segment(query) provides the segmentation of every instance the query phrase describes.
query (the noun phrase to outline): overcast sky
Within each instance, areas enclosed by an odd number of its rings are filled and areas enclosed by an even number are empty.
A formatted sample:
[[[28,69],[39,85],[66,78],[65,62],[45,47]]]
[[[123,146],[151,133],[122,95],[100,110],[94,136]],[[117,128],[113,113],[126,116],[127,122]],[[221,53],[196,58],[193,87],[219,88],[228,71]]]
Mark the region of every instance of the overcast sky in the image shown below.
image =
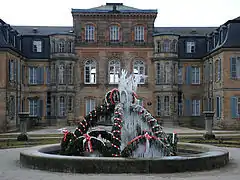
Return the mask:
[[[158,16],[155,22],[155,26],[193,26],[197,27],[206,26],[218,26],[224,23],[228,20],[240,16],[240,0],[37,0],[39,1],[31,0],[1,0],[0,5],[0,18],[12,25],[34,25],[45,26],[43,25],[52,26],[72,26],[71,8],[77,8],[81,9],[95,7],[108,3],[119,2],[124,3],[124,5],[130,6],[141,9],[158,9]]]

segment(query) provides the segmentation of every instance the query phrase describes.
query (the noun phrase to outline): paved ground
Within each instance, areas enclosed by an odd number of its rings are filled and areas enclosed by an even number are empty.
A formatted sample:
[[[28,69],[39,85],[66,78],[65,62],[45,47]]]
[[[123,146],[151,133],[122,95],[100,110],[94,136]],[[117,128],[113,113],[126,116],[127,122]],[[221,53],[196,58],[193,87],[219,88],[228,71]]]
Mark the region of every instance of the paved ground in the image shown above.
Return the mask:
[[[240,170],[239,172],[240,164],[240,149],[234,148],[228,148],[231,156],[230,164],[223,168],[211,171],[198,172],[188,173],[164,174],[135,175],[131,174],[107,175],[103,174],[99,174],[95,175],[95,174],[88,175],[84,174],[77,174],[59,173],[28,169],[20,167],[19,160],[19,152],[24,149],[12,149],[0,150],[0,180],[102,180],[116,180],[120,179],[137,180],[158,180],[167,179],[186,180],[184,179],[191,180],[236,180],[240,179]]]

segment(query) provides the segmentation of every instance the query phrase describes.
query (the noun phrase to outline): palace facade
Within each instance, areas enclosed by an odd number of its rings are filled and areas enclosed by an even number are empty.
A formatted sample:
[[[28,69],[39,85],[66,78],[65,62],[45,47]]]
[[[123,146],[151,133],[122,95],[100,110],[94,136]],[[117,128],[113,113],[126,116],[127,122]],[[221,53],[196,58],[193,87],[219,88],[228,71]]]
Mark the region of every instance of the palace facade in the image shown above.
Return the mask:
[[[223,128],[240,127],[240,18],[230,20],[218,27],[154,27],[154,23],[157,16],[157,10],[138,9],[126,6],[121,3],[106,3],[106,5],[89,9],[72,9],[73,27],[57,27],[11,26],[0,19],[0,131],[8,131],[19,127],[18,112],[30,112],[31,119],[45,125],[64,125],[71,124],[104,102],[104,96],[107,91],[116,87],[121,69],[125,69],[134,74],[146,75],[147,79],[141,81],[137,93],[143,105],[164,125],[204,126],[204,119],[203,112],[207,110],[215,111],[214,124]]]

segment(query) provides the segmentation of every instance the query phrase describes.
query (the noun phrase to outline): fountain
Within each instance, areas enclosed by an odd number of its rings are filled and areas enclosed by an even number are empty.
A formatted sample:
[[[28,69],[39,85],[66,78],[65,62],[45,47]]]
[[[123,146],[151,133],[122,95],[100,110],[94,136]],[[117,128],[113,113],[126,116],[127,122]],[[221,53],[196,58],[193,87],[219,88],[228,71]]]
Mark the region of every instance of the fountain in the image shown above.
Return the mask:
[[[128,75],[126,71],[122,70],[118,87],[106,93],[105,98],[105,103],[90,112],[79,124],[74,133],[64,129],[64,136],[61,141],[61,145],[48,145],[34,148],[20,153],[20,160],[22,165],[46,170],[69,172],[96,173],[151,173],[174,172],[193,170],[211,169],[215,167],[219,167],[224,165],[228,162],[229,156],[227,151],[211,146],[182,143],[178,143],[178,136],[174,133],[170,134],[166,134],[153,116],[140,104],[136,93],[139,82],[145,77],[133,74]],[[94,128],[99,120],[102,116],[111,116],[112,126],[112,130],[108,131],[103,129]],[[185,152],[184,156],[181,152]]]

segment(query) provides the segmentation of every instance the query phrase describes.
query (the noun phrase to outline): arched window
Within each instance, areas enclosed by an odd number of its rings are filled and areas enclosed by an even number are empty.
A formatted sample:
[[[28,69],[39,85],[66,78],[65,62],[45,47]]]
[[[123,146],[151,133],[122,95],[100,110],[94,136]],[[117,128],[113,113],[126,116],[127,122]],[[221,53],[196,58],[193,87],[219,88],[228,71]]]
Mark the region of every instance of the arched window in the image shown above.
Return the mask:
[[[119,29],[120,29],[118,25],[112,25],[109,27],[109,31],[110,35],[109,33],[110,41],[119,41],[120,39]]]
[[[134,62],[133,67],[134,74],[138,76],[140,79],[140,84],[144,84],[145,80],[144,75],[145,77],[145,65],[143,61],[142,60],[138,60]]]
[[[96,84],[96,62],[92,60],[89,60],[85,62],[84,77],[85,84]]]
[[[61,117],[65,116],[65,100],[64,96],[60,96],[59,105],[59,116]]]
[[[145,29],[144,26],[138,25],[139,26],[135,26],[134,33],[135,36],[134,37],[135,41],[140,42],[144,42],[144,32],[145,34],[144,29]]]
[[[95,39],[95,29],[94,25],[93,25],[89,24],[91,25],[86,25],[85,28],[85,41],[89,42],[93,42]]]
[[[58,73],[59,80],[59,84],[64,84],[64,73],[65,69],[64,64],[60,64],[59,69],[59,75]]]
[[[118,60],[113,60],[109,62],[109,83],[112,84],[117,84],[119,82],[120,70],[120,61]]]

